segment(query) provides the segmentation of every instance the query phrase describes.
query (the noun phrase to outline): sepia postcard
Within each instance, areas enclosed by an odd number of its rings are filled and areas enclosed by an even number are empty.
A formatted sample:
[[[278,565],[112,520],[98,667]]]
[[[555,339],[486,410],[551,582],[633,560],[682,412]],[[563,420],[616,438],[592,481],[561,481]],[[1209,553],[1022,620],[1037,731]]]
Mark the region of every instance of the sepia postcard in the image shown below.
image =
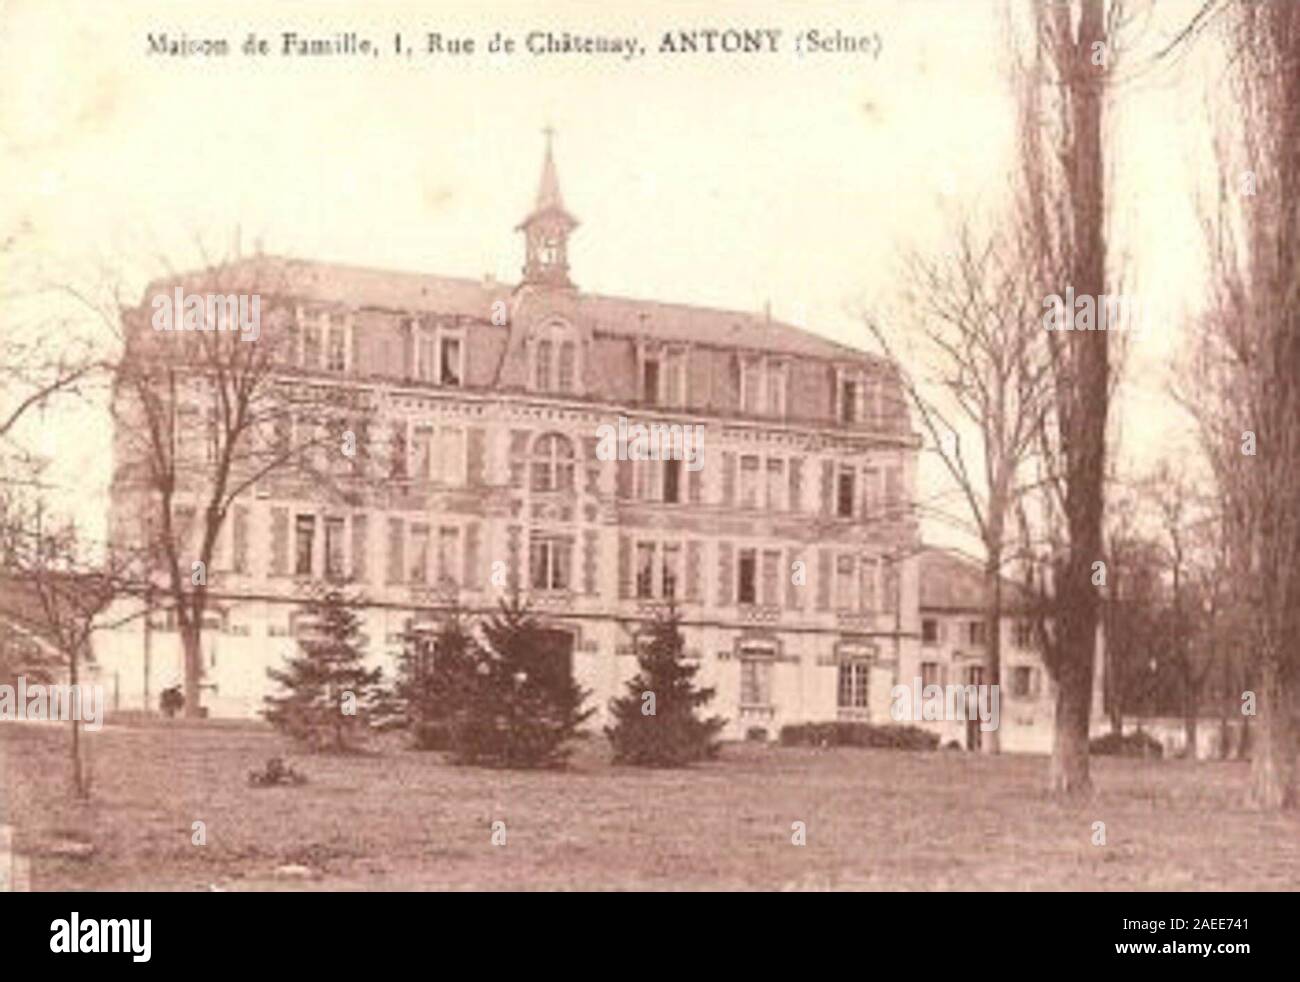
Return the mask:
[[[92,903],[95,894],[513,892],[992,892],[1112,894],[1078,938],[1100,956],[1250,957],[1247,894],[1295,891],[1300,877],[1300,5],[1282,0],[887,0],[781,2],[0,0],[0,858],[0,890],[52,900],[37,948],[168,965],[166,910]],[[1001,918],[1026,928],[1046,913],[1031,901],[964,920],[972,945]],[[1134,898],[1135,891],[1199,894],[1194,905]]]

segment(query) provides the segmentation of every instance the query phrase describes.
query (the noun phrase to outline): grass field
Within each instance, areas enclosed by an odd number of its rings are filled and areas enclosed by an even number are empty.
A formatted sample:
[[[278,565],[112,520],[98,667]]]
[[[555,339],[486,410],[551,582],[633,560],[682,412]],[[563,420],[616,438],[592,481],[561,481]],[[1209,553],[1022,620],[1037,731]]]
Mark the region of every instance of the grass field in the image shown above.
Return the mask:
[[[1047,759],[844,749],[823,751],[750,745],[727,746],[721,760],[687,771],[647,771],[609,766],[602,741],[583,743],[569,772],[505,772],[449,767],[436,756],[389,746],[370,756],[305,756],[268,730],[210,724],[110,727],[90,736],[93,796],[83,804],[67,795],[66,726],[0,722],[0,775],[17,849],[32,860],[32,889],[794,889],[1295,889],[1300,882],[1300,818],[1254,814],[1243,807],[1246,766],[1217,762],[1094,760],[1095,798],[1082,804],[1060,804],[1043,795]],[[278,753],[311,779],[302,787],[251,790],[246,774]],[[90,859],[54,856],[54,844],[66,839],[94,843]],[[312,868],[311,879],[285,879],[275,871],[288,863]],[[806,846],[791,844],[793,822],[806,823]],[[506,845],[490,842],[494,821],[506,822]],[[205,822],[207,845],[192,845],[194,821]],[[1105,822],[1106,845],[1093,845],[1093,822]]]

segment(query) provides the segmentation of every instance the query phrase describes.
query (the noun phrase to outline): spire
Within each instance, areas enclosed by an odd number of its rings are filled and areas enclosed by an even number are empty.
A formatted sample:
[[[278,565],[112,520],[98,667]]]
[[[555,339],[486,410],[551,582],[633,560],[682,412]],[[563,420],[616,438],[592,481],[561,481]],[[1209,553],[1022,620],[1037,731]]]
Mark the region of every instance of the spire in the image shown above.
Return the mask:
[[[548,125],[542,131],[546,138],[545,157],[534,210],[535,214],[555,209],[563,213],[564,207],[559,185],[558,176],[553,156],[553,146],[554,128]]]
[[[534,209],[517,228],[526,236],[526,256],[523,271],[524,283],[568,287],[572,285],[568,277],[567,250],[567,237],[579,223],[565,209],[559,185],[558,175],[553,153],[554,129],[548,125],[543,131],[546,140],[544,161]]]

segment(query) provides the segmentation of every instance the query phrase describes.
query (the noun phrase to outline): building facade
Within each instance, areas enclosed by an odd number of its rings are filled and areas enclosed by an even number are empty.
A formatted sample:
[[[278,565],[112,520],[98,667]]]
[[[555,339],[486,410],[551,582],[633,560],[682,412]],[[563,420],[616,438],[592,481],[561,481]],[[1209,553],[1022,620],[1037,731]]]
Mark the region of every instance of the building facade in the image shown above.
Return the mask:
[[[712,711],[729,718],[727,737],[775,735],[783,724],[844,718],[888,722],[891,689],[902,668],[919,662],[918,529],[912,506],[918,445],[889,362],[761,315],[582,293],[571,280],[566,245],[578,222],[567,211],[548,144],[535,207],[518,228],[524,239],[524,263],[519,284],[444,278],[262,257],[244,261],[266,283],[274,272],[275,297],[263,296],[261,338],[249,344],[280,343],[282,381],[327,393],[330,411],[293,420],[292,432],[270,433],[268,440],[293,440],[331,480],[305,480],[300,473],[269,473],[249,485],[223,523],[205,588],[211,592],[204,635],[204,704],[212,715],[251,716],[260,711],[267,670],[292,650],[298,605],[311,586],[331,577],[347,577],[364,597],[368,651],[378,662],[391,659],[409,627],[435,623],[451,607],[486,613],[518,589],[565,650],[578,682],[590,690],[599,727],[610,699],[635,672],[637,635],[648,619],[671,600],[680,608],[689,655],[701,663],[700,681],[717,689]],[[183,678],[179,639],[167,614],[133,620],[99,640],[101,679],[117,708],[156,708],[161,689]],[[118,541],[146,537],[150,490],[132,463],[130,423],[120,423],[110,523]],[[204,409],[201,379],[192,409],[196,481],[204,480],[201,462]],[[174,511],[180,524],[200,506],[178,491]],[[129,330],[147,333],[148,296]]]
[[[909,649],[900,669],[900,683],[910,686],[984,686],[992,682],[984,600],[984,573],[981,562],[953,550],[927,546],[919,555],[919,645]],[[1051,753],[1057,692],[1043,660],[1034,629],[1031,598],[1019,583],[1003,580],[1003,615],[1001,619],[998,723],[999,747],[1004,752]],[[978,750],[986,737],[974,712],[967,711],[964,718],[918,720],[917,724],[937,734],[944,746],[955,744],[967,750]],[[1092,703],[1092,731],[1103,732],[1103,636],[1099,630]]]

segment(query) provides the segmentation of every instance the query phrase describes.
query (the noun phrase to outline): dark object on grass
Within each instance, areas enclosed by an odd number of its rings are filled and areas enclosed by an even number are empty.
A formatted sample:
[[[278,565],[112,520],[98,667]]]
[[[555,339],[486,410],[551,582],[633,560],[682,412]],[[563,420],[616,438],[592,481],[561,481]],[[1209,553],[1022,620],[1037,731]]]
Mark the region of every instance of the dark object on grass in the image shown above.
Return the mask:
[[[1163,757],[1163,745],[1149,734],[1143,731],[1135,731],[1127,734],[1109,733],[1090,741],[1089,752],[1095,755],[1112,755],[1128,757],[1153,757],[1158,759]]]
[[[184,707],[184,696],[180,685],[173,685],[162,690],[159,698],[161,711],[168,719],[173,718]]]
[[[786,746],[845,746],[908,750],[935,750],[939,745],[940,739],[938,735],[915,726],[898,724],[878,725],[861,722],[834,722],[794,724],[781,727],[780,742]]]
[[[288,785],[297,786],[307,783],[306,777],[284,763],[283,758],[273,757],[267,761],[264,771],[250,771],[249,776],[249,784],[254,787],[267,787]]]

